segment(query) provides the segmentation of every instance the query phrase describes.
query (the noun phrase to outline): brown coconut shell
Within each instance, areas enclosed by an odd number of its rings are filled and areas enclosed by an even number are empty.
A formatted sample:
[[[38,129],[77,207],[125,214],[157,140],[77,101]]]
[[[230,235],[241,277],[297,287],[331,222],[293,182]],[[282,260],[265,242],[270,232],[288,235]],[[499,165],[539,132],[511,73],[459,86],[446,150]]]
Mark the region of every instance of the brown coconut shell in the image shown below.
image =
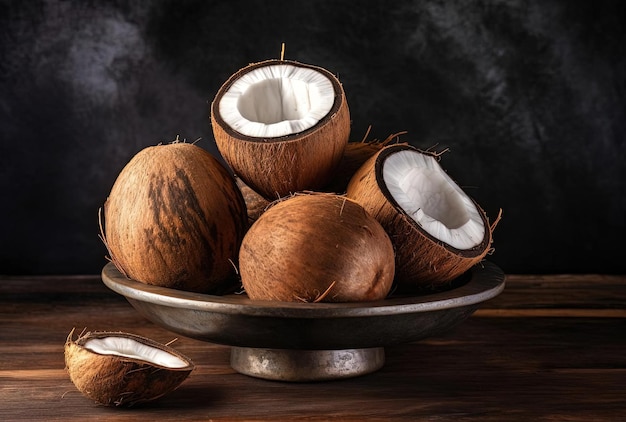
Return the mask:
[[[341,195],[319,194],[299,194],[277,202],[254,223],[244,238],[240,253],[240,274],[244,288],[250,298],[256,300],[300,301],[309,302],[349,302],[378,300],[386,297],[392,286],[394,274],[393,246],[383,228],[359,204]]]
[[[248,217],[250,224],[257,220],[263,212],[267,209],[271,202],[266,199],[246,185],[239,177],[236,177],[236,182],[243,196],[246,205]]]
[[[385,140],[381,141],[376,139],[369,141],[365,139],[369,133],[369,127],[365,137],[362,141],[349,142],[346,146],[340,162],[328,185],[323,190],[327,191],[342,194],[346,192],[348,184],[355,172],[370,158],[383,148],[388,145],[397,137],[406,132],[401,132],[388,136]]]
[[[230,282],[234,283],[236,262],[241,241],[248,225],[245,203],[234,179],[222,164],[205,150],[192,144],[179,142],[149,147],[136,154],[119,174],[104,206],[105,227],[103,237],[112,261],[121,272],[132,279],[149,284],[190,291],[216,293]]]
[[[392,154],[407,149],[438,157],[433,153],[421,151],[407,144],[388,145],[370,158],[353,176],[348,186],[346,195],[360,204],[384,227],[394,245],[396,262],[396,281],[401,288],[434,289],[442,289],[482,260],[490,251],[492,240],[492,231],[485,213],[479,205],[474,201],[483,222],[485,230],[482,242],[473,248],[464,250],[458,249],[434,237],[420,227],[394,200],[384,182],[382,171],[385,159]]]
[[[373,155],[385,146],[383,142],[372,141],[370,142],[349,142],[346,146],[341,161],[331,179],[330,183],[323,188],[323,192],[329,192],[341,194],[345,193],[346,189],[351,177],[358,168]],[[251,223],[257,220],[264,211],[270,206],[271,202],[256,192],[242,181],[240,177],[235,177],[238,186],[244,198],[247,208],[248,218]]]
[[[194,364],[189,358],[172,348],[147,338],[132,334],[119,332],[89,332],[73,340],[73,330],[68,337],[64,347],[66,368],[73,383],[82,394],[98,403],[108,406],[130,406],[140,403],[154,400],[174,390],[187,378],[194,368]],[[149,346],[159,349],[176,356],[189,364],[181,368],[172,368],[163,366],[147,361],[116,355],[107,355],[99,354],[84,346],[89,340],[107,337],[118,337],[129,338]]]
[[[231,76],[218,91],[210,109],[212,128],[217,146],[224,159],[237,175],[252,189],[267,199],[274,200],[299,191],[308,190],[317,190],[326,184],[340,161],[350,133],[350,113],[342,85],[332,73],[320,67],[287,60],[269,60],[252,64],[240,70]],[[304,131],[286,136],[271,138],[250,137],[236,131],[223,120],[219,113],[219,102],[224,94],[234,82],[250,71],[261,67],[284,64],[312,69],[326,76],[331,82],[335,91],[335,101],[329,113],[314,126]]]

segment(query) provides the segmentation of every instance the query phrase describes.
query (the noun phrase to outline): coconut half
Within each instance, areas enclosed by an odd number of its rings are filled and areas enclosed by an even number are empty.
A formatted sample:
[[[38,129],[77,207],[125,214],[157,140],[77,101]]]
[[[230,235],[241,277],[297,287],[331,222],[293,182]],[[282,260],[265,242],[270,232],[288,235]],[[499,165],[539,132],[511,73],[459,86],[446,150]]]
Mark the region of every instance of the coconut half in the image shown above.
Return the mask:
[[[396,252],[396,278],[399,284],[421,287],[439,288],[458,277],[483,259],[490,249],[492,241],[492,231],[484,212],[450,177],[439,164],[439,155],[421,151],[407,144],[388,145],[367,161],[353,176],[348,186],[347,196],[357,201],[380,222],[390,236]]]
[[[317,189],[325,184],[341,158],[350,133],[350,115],[342,85],[333,74],[322,68],[293,61],[281,60],[269,60],[249,65],[230,77],[218,91],[211,106],[211,123],[217,146],[224,159],[238,176],[251,188],[268,199],[276,199],[298,191]]]
[[[89,332],[73,340],[74,330],[69,335],[65,345],[65,364],[71,380],[80,392],[87,397],[107,406],[128,406],[156,399],[174,390],[185,380],[195,367],[191,360],[171,347],[137,335],[119,332]]]

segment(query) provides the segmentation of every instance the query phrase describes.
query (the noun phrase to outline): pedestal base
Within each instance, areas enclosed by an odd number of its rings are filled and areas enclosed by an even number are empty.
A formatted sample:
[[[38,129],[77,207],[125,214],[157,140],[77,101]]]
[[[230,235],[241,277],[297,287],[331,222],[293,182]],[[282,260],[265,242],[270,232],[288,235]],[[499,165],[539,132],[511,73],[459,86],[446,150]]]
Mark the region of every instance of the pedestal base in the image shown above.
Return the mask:
[[[297,350],[237,347],[232,347],[231,352],[231,367],[241,373],[249,376],[271,380],[295,382],[305,382],[330,380],[360,376],[373,372],[381,368],[385,363],[384,347],[357,349],[333,350]]]

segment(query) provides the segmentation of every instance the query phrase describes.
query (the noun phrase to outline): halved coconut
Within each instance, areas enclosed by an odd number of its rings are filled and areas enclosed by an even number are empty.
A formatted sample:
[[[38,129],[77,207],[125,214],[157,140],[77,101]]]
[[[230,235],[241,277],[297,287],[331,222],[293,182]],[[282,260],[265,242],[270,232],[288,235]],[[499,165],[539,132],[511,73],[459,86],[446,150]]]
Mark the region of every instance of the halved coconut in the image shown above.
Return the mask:
[[[350,115],[342,85],[334,75],[322,68],[293,61],[281,60],[269,60],[249,65],[232,75],[219,90],[211,106],[211,119],[214,136],[219,150],[225,160],[234,171],[248,186],[268,199],[276,199],[298,191],[317,189],[325,184],[341,158],[350,133]]]
[[[370,158],[354,175],[347,188],[347,196],[357,201],[380,222],[390,236],[396,252],[396,279],[399,284],[436,288],[458,277],[483,259],[490,249],[492,233],[485,213],[450,177],[439,165],[439,155],[421,151],[407,144],[389,145]]]
[[[109,406],[131,406],[138,403],[153,400],[174,390],[185,380],[194,368],[192,361],[181,353],[170,347],[137,335],[119,332],[89,332],[73,340],[73,329],[65,344],[65,363],[71,380],[81,393],[101,404]]]

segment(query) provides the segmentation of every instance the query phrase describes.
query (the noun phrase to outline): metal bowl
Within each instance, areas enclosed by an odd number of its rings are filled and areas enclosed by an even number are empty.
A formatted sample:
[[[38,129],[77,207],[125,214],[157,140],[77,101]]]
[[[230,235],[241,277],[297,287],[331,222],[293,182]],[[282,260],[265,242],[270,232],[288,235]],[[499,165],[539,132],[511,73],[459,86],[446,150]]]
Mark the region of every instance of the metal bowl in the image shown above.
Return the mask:
[[[501,269],[490,262],[483,262],[472,269],[457,282],[457,287],[440,293],[404,296],[392,296],[382,301],[350,303],[299,303],[250,300],[245,294],[217,296],[183,291],[148,285],[126,278],[110,263],[103,268],[102,279],[109,288],[125,297],[140,314],[157,324],[178,334],[208,342],[232,346],[231,365],[241,373],[267,379],[290,381],[314,381],[356,376],[375,371],[384,365],[384,346],[416,341],[450,329],[470,316],[481,303],[498,295],[504,289],[505,277]]]

